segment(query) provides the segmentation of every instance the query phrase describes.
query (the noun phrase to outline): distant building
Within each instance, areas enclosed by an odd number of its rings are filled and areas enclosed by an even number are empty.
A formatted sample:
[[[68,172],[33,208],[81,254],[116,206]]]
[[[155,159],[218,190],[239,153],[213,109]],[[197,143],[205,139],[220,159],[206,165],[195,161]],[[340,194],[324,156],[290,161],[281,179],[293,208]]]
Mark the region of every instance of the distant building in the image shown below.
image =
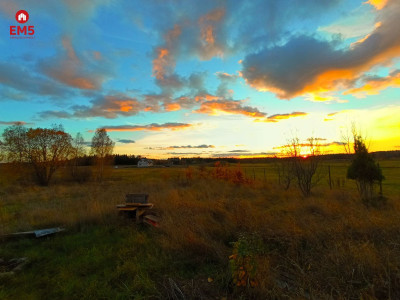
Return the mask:
[[[140,167],[149,167],[153,166],[153,161],[145,158],[143,158],[139,160],[137,166]]]

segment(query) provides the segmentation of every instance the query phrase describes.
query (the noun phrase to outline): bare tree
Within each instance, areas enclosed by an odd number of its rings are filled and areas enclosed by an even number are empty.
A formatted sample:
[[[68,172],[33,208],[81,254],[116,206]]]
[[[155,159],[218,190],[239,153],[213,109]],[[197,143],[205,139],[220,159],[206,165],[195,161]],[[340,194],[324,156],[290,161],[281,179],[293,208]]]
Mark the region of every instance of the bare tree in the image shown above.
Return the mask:
[[[341,138],[344,148],[346,154],[353,154],[354,152],[354,146],[355,138],[357,137],[361,138],[363,142],[367,149],[368,150],[371,141],[369,141],[367,146],[367,134],[363,133],[361,133],[361,131],[357,126],[355,122],[350,122],[352,123],[343,130],[341,130]]]
[[[310,196],[312,187],[320,180],[319,176],[315,177],[318,168],[320,151],[320,146],[317,138],[312,137],[307,139],[307,143],[301,143],[298,137],[294,137],[287,141],[289,142],[283,147],[283,153],[287,161],[287,180],[290,175],[294,177],[300,190],[305,197]]]
[[[83,182],[90,178],[90,171],[86,170],[80,170],[79,167],[79,162],[82,158],[82,157],[86,155],[85,142],[81,134],[82,133],[77,133],[76,137],[73,139],[72,144],[72,148],[70,161],[70,165],[71,177],[75,180],[79,182]]]
[[[0,162],[2,162],[5,158],[4,145],[2,141],[0,139]]]
[[[31,173],[27,164],[28,161],[26,144],[27,135],[26,137],[27,130],[21,122],[16,124],[8,127],[4,130],[2,135],[3,139],[1,146],[2,156],[0,160],[7,162],[8,164],[4,166],[3,170],[8,173],[12,172],[14,179],[25,181],[29,178]]]
[[[294,174],[292,170],[292,158],[290,157],[280,157],[282,158],[277,158],[276,169],[278,173],[279,183],[286,190],[290,189],[291,184],[295,178]]]
[[[347,154],[351,154],[352,152],[352,144],[355,128],[354,122],[353,124],[352,122],[351,131],[348,127],[344,130],[341,130],[341,138],[346,155]]]
[[[5,129],[2,135],[3,137],[3,143],[2,147],[4,152],[4,158],[9,162],[16,162],[21,163],[27,161],[27,130],[22,123],[18,123]]]
[[[112,164],[112,154],[114,146],[114,143],[108,135],[105,129],[100,129],[96,130],[95,134],[92,139],[91,152],[95,157],[95,164],[97,168],[97,176],[99,180],[102,180],[104,176],[105,166],[111,164]]]

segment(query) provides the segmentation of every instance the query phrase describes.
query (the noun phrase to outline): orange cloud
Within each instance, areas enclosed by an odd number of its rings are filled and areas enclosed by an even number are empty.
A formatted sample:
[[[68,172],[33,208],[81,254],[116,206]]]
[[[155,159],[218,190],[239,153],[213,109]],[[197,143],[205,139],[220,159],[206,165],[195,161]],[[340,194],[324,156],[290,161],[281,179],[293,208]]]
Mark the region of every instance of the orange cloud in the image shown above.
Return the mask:
[[[380,53],[377,53],[368,60],[363,64],[356,65],[352,67],[340,69],[336,69],[328,70],[319,74],[313,82],[309,84],[302,90],[297,94],[299,95],[307,93],[320,92],[325,92],[334,90],[342,87],[345,88],[345,81],[351,81],[359,77],[359,74],[369,70],[376,65],[379,65],[385,63],[391,59],[400,55],[400,44],[396,44],[388,48]],[[370,43],[371,35],[363,41],[358,43],[354,48],[360,47],[361,48],[363,44],[367,42]],[[345,92],[344,94],[349,94],[349,92]],[[398,39],[399,43],[400,43],[400,39]]]
[[[39,114],[43,118],[80,118],[103,117],[111,119],[116,118],[119,116],[132,116],[137,114],[141,111],[145,109],[144,104],[135,99],[122,94],[117,94],[115,95],[111,95],[101,96],[96,98],[92,100],[90,105],[78,105],[71,107],[72,111],[71,113],[64,111],[44,111]]]
[[[206,60],[210,59],[214,56],[222,56],[224,51],[223,47],[216,42],[216,28],[217,24],[221,21],[225,14],[225,8],[218,8],[199,18],[198,24],[199,23],[201,39],[201,46],[198,50],[201,58],[206,59]]]
[[[174,64],[172,57],[168,54],[170,53],[168,49],[164,48],[157,48],[156,51],[157,55],[155,59],[153,61],[153,76],[157,78],[159,80],[163,80],[166,72],[167,72],[167,68]]]
[[[212,100],[214,101],[203,102],[198,110],[194,112],[201,113],[212,115],[216,115],[220,112],[231,114],[239,114],[254,118],[261,118],[266,116],[266,114],[260,111],[256,108],[248,106],[243,106],[242,101],[226,100]]]
[[[339,113],[340,112],[335,112],[327,114],[327,116],[333,116]]]
[[[206,100],[207,101],[211,101],[220,99],[220,97],[208,94],[203,94],[205,95],[199,95],[195,97],[195,101],[199,102],[200,101]]]
[[[367,3],[373,6],[378,10],[380,10],[385,7],[388,2],[388,0],[370,0],[365,3]]]
[[[77,88],[90,90],[99,89],[105,77],[105,75],[92,70],[86,70],[84,65],[77,55],[70,38],[66,37],[63,37],[61,43],[66,56],[60,56],[52,60],[51,59],[45,62],[41,65],[44,72],[50,77],[64,84]]]
[[[142,108],[141,104],[137,99],[125,97],[121,95],[117,95],[115,96],[106,96],[102,98],[97,99],[96,101],[92,101],[93,106],[90,108],[82,109],[78,109],[75,113],[75,115],[80,116],[103,116],[107,118],[115,118],[119,115],[128,116],[137,114]]]
[[[28,123],[24,121],[0,121],[0,125],[31,125],[34,123]]]
[[[126,112],[126,113],[130,112],[135,108],[137,107],[138,103],[136,100],[128,99],[130,100],[122,100],[113,98],[109,103],[108,101],[109,107],[104,107],[104,109],[110,112]]]
[[[339,113],[341,112],[335,112],[327,114],[327,117],[323,119],[325,120],[323,121],[332,121],[333,119],[332,117],[338,114]]]
[[[400,55],[400,38],[396,29],[400,27],[400,1],[387,1],[387,5],[383,9],[383,3],[379,4],[382,9],[378,15],[379,22],[375,25],[375,29],[368,35],[346,49],[338,49],[336,43],[320,40],[314,37],[304,36],[298,36],[288,41],[285,45],[267,48],[253,54],[248,55],[244,60],[242,74],[248,84],[261,91],[269,91],[284,99],[289,99],[297,96],[314,95],[313,101],[332,101],[332,97],[325,97],[326,93],[341,90],[351,89],[364,73],[376,66],[388,64]]]
[[[326,118],[324,118],[324,121],[331,121],[333,120],[341,114],[345,114],[351,112],[351,110],[340,110],[342,111],[333,112],[326,115]]]
[[[181,28],[179,25],[175,24],[174,28],[170,30],[166,33],[164,37],[165,41],[165,45],[155,48],[155,57],[153,60],[153,76],[158,80],[163,81],[167,75],[171,75],[173,70],[175,67],[175,59],[173,55],[172,50],[175,46],[175,44],[181,33]]]
[[[260,120],[256,120],[259,122],[270,122],[274,123],[279,121],[295,117],[304,116],[308,115],[308,113],[302,112],[295,112],[291,113],[281,114],[276,114]]]
[[[209,44],[213,45],[215,41],[213,34],[213,27],[209,25],[208,25],[203,28],[202,28],[201,32],[201,36],[203,40],[204,41],[208,44]]]
[[[169,104],[165,104],[165,110],[168,111],[176,111],[181,109],[181,107],[179,103],[167,103]]]
[[[350,43],[350,48],[354,47],[355,45],[360,44],[367,40],[371,35],[371,33],[367,34],[366,36],[351,44]],[[374,27],[375,29],[380,27],[382,24],[382,22],[377,22]]]
[[[316,77],[314,81],[305,86],[302,90],[297,93],[297,95],[301,95],[306,94],[314,95],[314,101],[330,101],[332,98],[320,96],[321,94],[326,93],[330,91],[335,90],[336,86],[340,84],[340,81],[351,80],[356,77],[358,72],[356,70],[348,69],[334,69],[323,72]]]
[[[152,123],[153,124],[143,125],[129,125],[109,126],[105,126],[101,129],[105,129],[110,132],[113,131],[159,131],[167,129],[170,130],[180,130],[192,127],[194,126],[192,124],[182,123],[166,123],[162,124]],[[88,132],[93,132],[93,130],[92,130]]]
[[[62,40],[62,45],[65,50],[66,50],[69,61],[73,63],[78,63],[80,62],[73,47],[70,39],[66,37],[63,37]]]
[[[389,76],[385,77],[374,77],[367,79],[365,84],[358,88],[354,88],[347,91],[343,94],[350,94],[354,96],[362,98],[368,95],[377,95],[380,91],[390,87],[400,87],[400,72],[399,70],[395,72],[392,72]]]
[[[329,102],[346,103],[349,101],[347,100],[340,99],[338,98],[331,94],[333,93],[325,92],[312,92],[305,95],[305,100],[307,100],[313,102]]]
[[[182,31],[181,26],[175,24],[173,29],[170,30],[166,33],[165,38],[166,43],[169,48],[171,48],[176,41],[179,37],[180,36]]]

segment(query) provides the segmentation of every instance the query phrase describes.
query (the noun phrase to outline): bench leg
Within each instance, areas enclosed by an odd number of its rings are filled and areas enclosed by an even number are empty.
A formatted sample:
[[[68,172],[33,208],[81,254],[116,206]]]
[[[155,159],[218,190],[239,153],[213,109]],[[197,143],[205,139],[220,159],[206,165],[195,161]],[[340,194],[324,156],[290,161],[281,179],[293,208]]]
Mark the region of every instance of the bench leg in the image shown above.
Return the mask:
[[[137,209],[136,212],[136,223],[138,224],[143,222],[143,215],[145,211],[146,210]]]

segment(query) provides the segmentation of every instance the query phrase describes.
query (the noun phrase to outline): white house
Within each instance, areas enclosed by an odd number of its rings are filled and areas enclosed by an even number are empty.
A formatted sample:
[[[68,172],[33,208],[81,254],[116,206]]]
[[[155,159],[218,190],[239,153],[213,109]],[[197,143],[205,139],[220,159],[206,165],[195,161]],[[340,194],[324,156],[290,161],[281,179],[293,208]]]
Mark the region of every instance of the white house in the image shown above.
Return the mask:
[[[143,158],[138,162],[137,166],[140,167],[148,167],[153,166],[153,161],[145,158]]]

